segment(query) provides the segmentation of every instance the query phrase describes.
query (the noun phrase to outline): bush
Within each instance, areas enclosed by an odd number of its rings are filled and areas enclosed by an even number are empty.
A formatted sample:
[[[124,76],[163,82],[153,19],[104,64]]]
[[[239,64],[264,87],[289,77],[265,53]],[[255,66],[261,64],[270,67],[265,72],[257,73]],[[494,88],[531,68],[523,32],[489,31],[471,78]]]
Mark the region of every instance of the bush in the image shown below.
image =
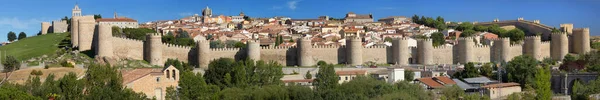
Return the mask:
[[[30,73],[30,75],[34,75],[38,76],[43,75],[43,72],[40,70],[32,70]]]
[[[68,62],[69,61],[64,61],[62,62],[61,63],[62,68],[63,67],[67,67],[74,68],[74,65]]]
[[[44,69],[48,69],[49,67],[49,65],[45,65],[44,68]]]
[[[326,65],[327,63],[326,62],[321,60],[322,61],[318,61],[317,64],[318,65],[323,66],[321,65]]]

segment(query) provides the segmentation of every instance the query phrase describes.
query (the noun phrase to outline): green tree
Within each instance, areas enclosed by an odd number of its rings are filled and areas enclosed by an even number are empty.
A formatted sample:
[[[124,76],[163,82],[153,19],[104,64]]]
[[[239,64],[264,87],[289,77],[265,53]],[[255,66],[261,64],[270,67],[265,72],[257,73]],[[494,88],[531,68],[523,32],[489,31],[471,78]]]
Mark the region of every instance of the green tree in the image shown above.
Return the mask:
[[[476,31],[472,30],[468,29],[470,30],[467,30],[463,31],[460,35],[460,37],[470,37],[475,35]]]
[[[362,76],[357,76],[351,81],[341,84],[339,88],[339,91],[349,98],[351,98],[363,100],[376,97],[385,94],[393,92],[394,90],[393,86],[389,84],[384,81],[375,79],[370,77]]]
[[[456,29],[460,31],[471,30],[475,27],[474,26],[471,22],[462,22],[462,23],[458,25]],[[463,33],[464,35],[464,32]]]
[[[289,97],[289,99],[294,100],[310,100],[315,98],[315,94],[310,88],[302,86],[296,85],[289,85],[288,87],[287,85],[287,90]]]
[[[387,37],[383,40],[387,42],[392,42],[393,39],[391,37]]]
[[[122,32],[123,34],[123,30],[117,26],[110,27],[112,28],[112,35],[116,37],[122,37],[123,36]]]
[[[492,69],[493,63],[486,63],[480,67],[480,74],[487,77],[492,77],[493,75],[493,67]]]
[[[311,75],[310,71],[307,71],[305,75],[305,79],[312,79],[312,73]]]
[[[165,96],[165,100],[178,100],[179,98],[177,94],[177,92],[176,87],[170,86],[168,87],[167,87],[165,91],[166,91]]]
[[[203,75],[189,71],[183,71],[179,73],[181,78],[180,78],[178,86],[180,87],[178,91],[179,97],[180,99],[189,100],[205,100],[213,98],[213,93],[219,92],[219,87],[215,85],[209,84],[205,82]]]
[[[572,62],[577,60],[578,58],[577,57],[570,54],[568,54],[564,56],[563,63]]]
[[[445,23],[444,17],[443,19],[441,16],[437,16],[436,21],[440,22]]]
[[[432,43],[434,47],[437,46],[444,45],[445,43],[444,34],[443,34],[440,32],[436,32],[431,34]]]
[[[19,61],[13,56],[4,56],[6,57],[2,63],[4,66],[4,70],[2,70],[6,73],[6,77],[0,82],[0,85],[5,81],[11,76],[13,71],[18,70],[20,69],[20,65],[21,65]]]
[[[511,41],[511,42],[516,43],[514,42],[518,42],[524,39],[525,35],[524,31],[523,31],[519,29],[515,28],[515,29],[509,31],[501,37],[509,37]]]
[[[12,42],[17,39],[16,33],[15,33],[11,31],[7,34],[8,41]]]
[[[19,40],[23,39],[27,37],[27,34],[23,32],[20,32],[18,36],[18,40]]]
[[[447,86],[442,89],[442,95],[443,97],[448,99],[449,100],[459,100],[459,98],[462,98],[465,94],[463,90],[459,87],[457,85],[453,85],[451,86]]]
[[[143,99],[147,99],[145,95],[141,93],[136,93],[129,89],[125,89],[122,85],[122,78],[118,71],[117,72],[117,67],[111,67],[108,65],[98,65],[94,64],[89,66],[86,72],[87,74],[85,84],[87,84],[85,94],[89,94],[84,98],[89,99]]]
[[[476,25],[474,28],[475,31],[488,31],[488,27],[486,26],[480,25]]]
[[[99,14],[94,14],[94,19],[98,19],[103,17]]]
[[[456,73],[455,72],[454,77],[461,79],[466,78],[478,77],[480,75],[478,70],[480,69],[475,68],[475,64],[473,62],[469,62],[464,65],[464,70]]]
[[[600,49],[600,42],[592,42],[591,44],[591,48],[596,49]]]
[[[550,100],[552,96],[551,83],[551,79],[550,81],[551,75],[551,74],[549,66],[543,66],[535,75],[535,82],[534,80],[535,85],[534,85],[536,96],[534,97],[538,100]]]
[[[315,86],[315,90],[319,92],[323,92],[336,89],[338,86],[338,84],[339,76],[335,73],[334,66],[330,64],[328,64],[320,66],[319,71],[316,75],[316,77],[313,83],[313,86]]]
[[[523,55],[515,57],[512,60],[507,63],[505,67],[506,75],[502,75],[508,77],[502,79],[506,79],[505,82],[516,82],[521,84],[521,86],[526,87],[524,86],[532,85],[532,80],[533,80],[531,76],[534,76],[537,71],[538,61],[534,58],[530,56],[526,55]]]
[[[0,99],[5,100],[42,100],[42,98],[36,97],[29,94],[24,91],[19,90],[17,87],[13,87],[5,85],[0,87]]]
[[[405,78],[405,81],[410,81],[414,80],[414,76],[415,76],[414,72],[411,70],[406,70],[404,74]]]
[[[84,99],[83,96],[84,95],[82,91],[83,91],[84,86],[83,81],[79,80],[77,80],[78,76],[75,73],[71,72],[69,73],[58,80],[58,87],[59,87],[61,91],[60,92],[61,97],[69,100],[73,100]]]
[[[412,20],[414,23],[418,23],[419,21],[419,16],[415,14],[416,15],[412,16]]]

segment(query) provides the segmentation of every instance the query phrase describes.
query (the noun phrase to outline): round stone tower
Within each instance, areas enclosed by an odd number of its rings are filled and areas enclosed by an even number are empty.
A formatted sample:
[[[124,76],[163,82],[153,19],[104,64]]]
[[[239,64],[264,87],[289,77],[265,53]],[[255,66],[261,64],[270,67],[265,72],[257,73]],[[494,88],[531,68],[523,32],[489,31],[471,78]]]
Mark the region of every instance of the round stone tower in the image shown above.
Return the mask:
[[[473,61],[473,51],[472,51],[475,45],[475,43],[473,41],[474,38],[472,37],[461,37],[458,42],[459,52],[458,50],[459,55],[458,55],[459,60],[458,61],[463,64]]]
[[[83,17],[78,20],[78,41],[78,47],[80,51],[92,50],[94,34],[95,33],[96,23],[93,17],[94,16],[81,16]]]
[[[47,34],[49,29],[51,25],[49,22],[42,22],[41,25],[41,34]]]
[[[210,62],[210,41],[202,40],[201,40],[197,42],[197,56],[198,64],[199,68],[207,69]]]
[[[538,60],[543,60],[543,58],[541,56],[541,38],[540,36],[530,36],[525,38],[524,47],[524,51],[525,55],[528,55],[537,59]]]
[[[363,50],[362,42],[360,37],[347,37],[346,44],[346,50],[347,54],[348,64],[353,66],[356,65],[361,65],[363,64],[362,53],[363,53],[362,48]]]
[[[569,34],[572,34],[573,32],[573,24],[571,23],[562,23],[564,24],[560,24],[560,27],[561,31],[565,32]]]
[[[399,65],[408,65],[409,63],[409,57],[410,57],[408,45],[408,38],[397,38],[392,41],[393,56],[394,62],[392,63],[395,63]]]
[[[508,57],[510,53],[510,48],[509,50],[510,44],[510,39],[508,38],[500,38],[494,41],[494,43],[493,47],[495,48],[493,49],[497,51],[495,52],[494,53],[494,54],[496,62],[506,62],[511,60],[512,59]]]
[[[298,42],[298,65],[301,66],[312,66],[316,63],[313,61],[312,54],[312,46],[310,38],[299,38],[297,44]]]
[[[107,24],[98,24],[98,47],[96,51],[97,55],[100,57],[112,57],[113,55],[113,50],[111,38],[112,38],[112,29],[111,25]]]
[[[145,58],[146,58],[145,60],[149,62],[152,65],[162,65],[162,63],[163,63],[161,59],[162,57],[162,44],[161,37],[159,33],[153,33],[146,36],[146,42],[145,40],[146,46],[143,48],[146,48],[147,53],[144,54],[147,54]]]
[[[421,39],[423,40],[419,40],[417,44],[418,54],[418,62],[419,64],[428,65],[432,65],[433,63],[432,57],[433,59],[432,51],[430,51],[434,49],[432,44],[432,40],[430,39]]]
[[[574,43],[573,44],[573,49],[574,53],[581,54],[583,54],[589,52],[591,50],[590,47],[590,39],[589,28],[577,28],[579,29],[574,29],[572,35],[573,39],[572,37]]]
[[[558,60],[559,61],[563,60],[564,56],[568,54],[569,50],[568,45],[568,38],[566,33],[564,32],[560,32],[558,33],[552,33],[551,38],[551,56],[554,60]]]
[[[79,45],[79,37],[78,39],[79,35],[78,37],[79,33],[79,18],[81,17],[77,16],[73,16],[71,20],[71,42],[73,47],[78,47]]]
[[[247,43],[247,48],[248,52],[247,50],[248,55],[247,53],[248,58],[256,61],[260,60],[260,49],[261,49],[259,41],[255,40],[249,40]]]

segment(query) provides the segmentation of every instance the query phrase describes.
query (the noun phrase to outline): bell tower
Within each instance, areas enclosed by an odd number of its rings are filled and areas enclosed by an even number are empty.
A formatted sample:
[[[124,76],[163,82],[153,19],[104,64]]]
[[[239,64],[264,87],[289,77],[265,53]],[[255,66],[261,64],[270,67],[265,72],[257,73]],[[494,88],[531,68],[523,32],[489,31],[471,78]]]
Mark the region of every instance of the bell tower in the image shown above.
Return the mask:
[[[72,17],[75,16],[82,16],[81,11],[81,10],[78,6],[78,4],[76,4],[74,8],[72,10]]]

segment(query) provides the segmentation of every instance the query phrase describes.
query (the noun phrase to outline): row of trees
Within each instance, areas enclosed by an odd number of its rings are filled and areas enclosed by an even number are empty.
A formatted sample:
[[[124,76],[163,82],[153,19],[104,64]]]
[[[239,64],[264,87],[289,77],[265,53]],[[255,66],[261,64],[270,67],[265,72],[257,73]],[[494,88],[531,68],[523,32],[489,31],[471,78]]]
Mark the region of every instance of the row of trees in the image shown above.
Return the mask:
[[[462,31],[460,37],[466,37],[475,35],[476,32],[490,32],[499,36],[500,37],[506,37],[511,39],[511,42],[517,42],[523,40],[525,37],[525,32],[517,28],[510,30],[506,30],[502,28],[499,25],[495,24],[490,26],[476,25],[471,24],[473,23],[467,22],[463,22],[456,27],[456,30]]]
[[[415,23],[423,25],[430,27],[436,28],[440,31],[442,31],[448,29],[448,25],[445,24],[445,19],[440,16],[439,16],[435,19],[431,17],[429,17],[421,16],[419,19],[419,16],[415,14],[412,18],[412,21]]]
[[[224,41],[218,40],[213,40],[215,41],[211,41],[209,45],[210,45],[210,48],[246,48],[246,44],[243,43],[239,41],[231,40]]]
[[[126,28],[112,27],[112,32],[113,36],[118,37],[124,37],[134,39],[146,41],[146,37],[145,36],[150,33],[155,33],[157,32],[151,29],[145,28]]]
[[[20,40],[23,39],[27,37],[27,34],[24,32],[20,32],[18,36],[18,38],[15,32],[10,31],[9,33],[8,31],[7,37],[8,41],[12,42],[16,40]]]
[[[523,90],[532,90],[536,93],[535,98],[541,100],[548,100],[552,96],[552,92],[550,88],[550,81],[551,75],[549,66],[545,62],[541,62],[530,56],[526,55],[522,55],[514,58],[510,61],[503,65],[503,69],[500,74],[502,74],[502,82],[515,82],[521,84],[521,87],[526,88]],[[475,77],[484,76],[494,78],[498,78],[497,73],[493,73],[493,71],[498,71],[492,66],[496,65],[492,63],[486,63],[482,65],[478,68],[475,67],[475,63],[470,63],[464,64],[464,70],[458,72],[453,75],[453,77],[461,79],[466,78],[471,78]]]
[[[274,62],[254,61],[250,60],[236,61],[229,58],[221,58],[210,63],[208,69],[204,75],[194,73],[190,71],[182,71],[179,86],[180,88],[171,87],[167,89],[167,93],[166,98],[173,99],[254,99],[258,100],[271,99],[313,100],[311,99],[322,100],[359,99],[432,99],[433,93],[423,90],[422,86],[405,82],[401,82],[394,84],[390,84],[380,80],[364,76],[360,76],[347,83],[338,84],[339,76],[335,73],[334,66],[330,64],[322,64],[313,82],[314,89],[297,84],[289,83],[286,87],[280,79],[283,77],[282,66]]]
[[[117,67],[112,67],[108,65],[91,65],[86,72],[86,78],[78,80],[78,76],[74,73],[70,73],[55,81],[55,76],[51,73],[42,84],[39,76],[30,77],[23,85],[17,84],[12,84],[8,83],[4,84],[0,87],[0,99],[8,100],[17,99],[25,99],[29,100],[44,99],[63,99],[68,100],[91,99],[116,99],[120,100],[125,99],[133,99],[140,100],[147,99],[145,95],[141,93],[134,93],[131,89],[127,89],[122,86],[122,78],[117,69]]]
[[[163,43],[166,43],[180,45],[194,47],[196,43],[195,42],[191,37],[190,39],[189,33],[180,29],[179,33],[176,37],[172,32],[169,32],[164,36],[161,37]]]

